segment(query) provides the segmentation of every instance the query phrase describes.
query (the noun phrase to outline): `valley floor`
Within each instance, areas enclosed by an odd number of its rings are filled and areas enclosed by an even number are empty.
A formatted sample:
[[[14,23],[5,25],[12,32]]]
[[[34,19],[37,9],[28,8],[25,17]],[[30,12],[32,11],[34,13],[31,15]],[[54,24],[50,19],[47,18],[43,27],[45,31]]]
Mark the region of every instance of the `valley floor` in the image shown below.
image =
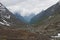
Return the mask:
[[[49,40],[51,39],[47,36],[42,34],[37,33],[39,32],[35,33],[32,33],[25,30],[21,30],[13,29],[0,29],[0,40]]]

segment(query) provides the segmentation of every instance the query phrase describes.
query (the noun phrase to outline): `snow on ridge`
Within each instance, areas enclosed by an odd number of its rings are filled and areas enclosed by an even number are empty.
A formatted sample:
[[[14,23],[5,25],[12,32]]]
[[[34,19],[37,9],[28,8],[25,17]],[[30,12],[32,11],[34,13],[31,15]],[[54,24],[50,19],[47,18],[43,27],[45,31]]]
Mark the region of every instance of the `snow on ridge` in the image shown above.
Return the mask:
[[[10,26],[10,24],[6,21],[2,19],[3,21],[4,22],[0,22],[0,24],[8,26]]]
[[[8,24],[8,22],[4,20],[2,21],[6,24],[4,25],[10,26],[10,24]]]
[[[0,24],[5,25],[3,22],[0,22]]]
[[[10,19],[10,15],[8,16],[4,16],[5,18]]]

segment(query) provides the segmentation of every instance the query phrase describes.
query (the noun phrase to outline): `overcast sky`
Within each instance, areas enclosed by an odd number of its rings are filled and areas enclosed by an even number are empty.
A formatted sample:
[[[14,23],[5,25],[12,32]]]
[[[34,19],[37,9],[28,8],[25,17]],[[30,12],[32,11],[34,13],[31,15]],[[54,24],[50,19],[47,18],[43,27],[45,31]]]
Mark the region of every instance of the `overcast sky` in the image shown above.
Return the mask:
[[[0,2],[6,6],[12,13],[17,12],[21,14],[23,16],[30,15],[28,14],[35,13],[36,14],[42,11],[43,10],[44,10],[53,5],[57,3],[59,0],[0,0]]]

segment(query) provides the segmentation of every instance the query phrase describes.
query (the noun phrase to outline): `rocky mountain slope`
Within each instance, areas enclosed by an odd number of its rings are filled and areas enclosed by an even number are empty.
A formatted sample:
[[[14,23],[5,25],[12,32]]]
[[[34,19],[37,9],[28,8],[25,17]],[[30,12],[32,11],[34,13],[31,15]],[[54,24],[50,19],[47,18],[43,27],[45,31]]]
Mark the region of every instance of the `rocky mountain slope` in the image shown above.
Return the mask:
[[[34,26],[34,29],[39,32],[43,34],[49,35],[50,37],[51,35],[55,35],[60,32],[60,2],[57,3],[46,10],[40,13],[41,13],[34,17],[34,18],[32,18],[31,23],[32,23],[32,25]],[[36,20],[35,19],[36,19]],[[36,22],[35,22],[36,21]]]
[[[33,23],[31,24],[38,22],[36,21],[41,21],[48,18],[46,17],[50,17],[49,18],[53,15],[54,15],[57,10],[59,12],[60,5],[59,2],[57,3],[54,5],[45,10],[44,10],[37,15],[32,18],[30,23]]]
[[[14,15],[4,6],[0,3],[0,28],[7,26],[8,27],[13,28],[18,27],[16,28],[21,27],[26,25],[26,24],[20,20],[15,17],[15,15]]]

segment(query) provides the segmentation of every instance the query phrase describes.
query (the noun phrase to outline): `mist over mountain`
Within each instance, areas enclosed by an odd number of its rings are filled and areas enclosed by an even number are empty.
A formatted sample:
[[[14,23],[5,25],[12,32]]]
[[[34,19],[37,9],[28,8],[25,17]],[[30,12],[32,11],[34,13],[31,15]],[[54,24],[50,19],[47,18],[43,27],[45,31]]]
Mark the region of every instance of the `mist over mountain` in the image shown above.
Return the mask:
[[[30,19],[36,15],[33,13],[29,14],[31,15],[25,16],[24,17],[24,18],[28,23],[32,20]]]
[[[17,12],[14,13],[14,14],[16,17],[17,18],[26,23],[30,23],[31,18],[35,16],[35,15],[36,14],[32,13],[29,15],[25,16],[21,16],[21,14]]]
[[[23,16],[20,15],[20,13],[16,12],[13,14],[17,17],[16,18],[24,22],[25,23],[27,23],[27,19],[26,21]]]

